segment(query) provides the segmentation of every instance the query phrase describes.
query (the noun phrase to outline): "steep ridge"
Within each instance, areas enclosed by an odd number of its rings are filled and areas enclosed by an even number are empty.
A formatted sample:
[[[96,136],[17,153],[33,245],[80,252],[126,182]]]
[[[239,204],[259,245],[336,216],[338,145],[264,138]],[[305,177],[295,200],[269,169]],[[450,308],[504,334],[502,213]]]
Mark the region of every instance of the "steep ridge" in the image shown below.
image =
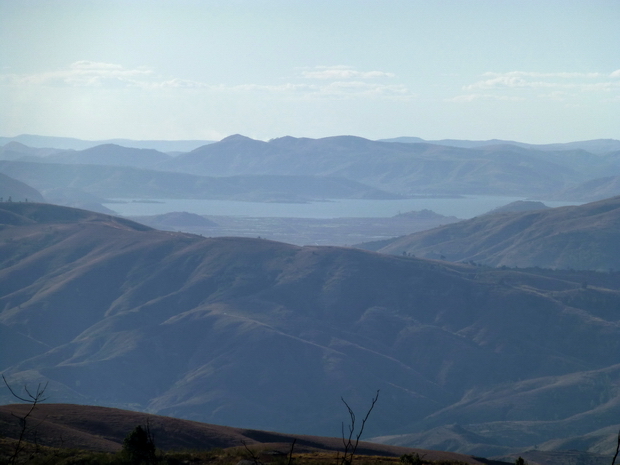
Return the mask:
[[[377,245],[369,244],[360,247],[391,254],[408,254],[428,258],[441,258],[452,261],[471,261],[492,266],[592,269],[604,271],[620,269],[620,249],[616,246],[620,241],[620,196],[583,205],[524,212],[490,214],[383,242]]]
[[[413,433],[457,422],[506,425],[516,420],[530,423],[507,441],[494,426],[484,435],[489,443],[477,446],[476,455],[532,446],[531,432],[550,421],[563,422],[563,427],[541,433],[536,443],[586,433],[617,423],[620,340],[620,281],[617,274],[542,270],[499,270],[334,247],[300,247],[258,239],[210,238],[154,230],[125,220],[67,208],[15,203],[0,205],[4,218],[15,218],[0,228],[0,324],[31,342],[21,360],[6,360],[3,371],[11,383],[23,384],[49,380],[50,401],[120,407],[238,427],[338,437],[343,414],[342,396],[359,412],[378,388],[382,396],[367,430],[369,437]],[[557,381],[570,376],[573,383]]]

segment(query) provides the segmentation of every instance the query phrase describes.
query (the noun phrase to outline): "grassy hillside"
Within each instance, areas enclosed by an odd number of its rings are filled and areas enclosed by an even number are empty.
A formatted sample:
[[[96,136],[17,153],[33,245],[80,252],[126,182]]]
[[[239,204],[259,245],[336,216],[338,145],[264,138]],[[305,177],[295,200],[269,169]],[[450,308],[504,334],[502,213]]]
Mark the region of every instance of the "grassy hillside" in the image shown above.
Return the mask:
[[[236,463],[241,459],[252,459],[251,453],[261,456],[261,463],[282,463],[282,459],[293,451],[295,463],[313,461],[318,463],[335,462],[337,453],[342,453],[343,447],[342,438],[296,435],[214,425],[112,408],[66,404],[44,404],[40,404],[27,419],[29,426],[25,439],[29,444],[36,440],[39,445],[58,449],[47,450],[39,455],[70,455],[69,449],[74,449],[73,455],[86,456],[85,451],[116,453],[122,450],[124,438],[137,426],[149,427],[156,446],[169,463],[178,463],[182,459],[203,463],[201,459],[208,458],[209,463]],[[398,463],[398,457],[407,454],[423,456],[430,461],[442,460],[444,464],[485,464],[500,463],[454,453],[408,448],[365,442],[361,442],[356,450],[359,463],[369,460],[373,462]],[[0,455],[8,453],[21,431],[18,418],[23,418],[29,408],[27,404],[0,405],[0,427],[8,443],[0,444]],[[20,454],[25,460],[32,451],[28,450]],[[108,454],[108,460],[114,459]]]
[[[0,255],[0,327],[13,340],[0,340],[0,353],[23,354],[1,359],[9,382],[19,385],[49,381],[50,401],[122,407],[193,420],[256,429],[338,437],[345,410],[339,398],[344,397],[357,412],[364,409],[375,390],[381,389],[381,399],[366,432],[368,437],[417,433],[457,422],[486,441],[453,447],[479,456],[513,452],[547,441],[579,436],[619,423],[620,281],[616,273],[538,270],[502,270],[333,247],[300,247],[258,239],[210,238],[154,230],[126,220],[79,210],[45,205],[1,204]],[[515,422],[526,422],[509,434],[503,433]]]
[[[604,271],[620,269],[620,249],[617,245],[620,241],[620,196],[583,205],[525,212],[491,214],[398,238],[371,247],[383,253],[396,254],[411,254],[419,257],[443,259],[451,261],[470,261],[492,266],[591,269]]]

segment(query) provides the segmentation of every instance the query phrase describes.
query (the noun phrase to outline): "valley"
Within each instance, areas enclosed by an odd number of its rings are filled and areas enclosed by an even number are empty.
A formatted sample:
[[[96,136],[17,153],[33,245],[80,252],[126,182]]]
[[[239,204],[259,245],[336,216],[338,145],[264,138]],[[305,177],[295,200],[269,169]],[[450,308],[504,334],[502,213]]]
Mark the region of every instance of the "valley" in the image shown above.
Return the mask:
[[[614,447],[620,412],[620,286],[618,161],[613,141],[533,146],[511,143],[373,141],[346,136],[321,139],[283,138],[265,142],[234,136],[184,152],[167,154],[145,145],[126,147],[107,144],[76,150],[27,147],[11,140],[0,151],[0,190],[0,370],[13,386],[47,384],[52,418],[57,405],[89,405],[257,431],[339,438],[343,419],[343,397],[359,412],[377,389],[382,397],[363,435],[375,443],[433,453],[442,450],[491,460],[509,461],[521,455],[534,463],[566,463],[572,459],[604,464]],[[344,206],[344,214],[266,214],[281,208],[294,212]],[[436,202],[437,208],[396,209],[389,205],[412,205],[419,200]],[[355,214],[355,205],[372,205],[376,212],[367,216]],[[468,203],[475,199],[492,203],[471,213]],[[221,211],[188,208],[220,201]],[[0,403],[13,402],[10,392],[2,391]],[[231,209],[237,203],[248,209],[241,215]],[[113,209],[128,209],[122,218]]]
[[[620,465],[620,1],[332,1],[0,0],[0,465]]]
[[[397,235],[404,235],[457,221],[456,217],[446,217],[427,210],[412,212],[391,217],[363,218],[348,217],[340,218],[263,217],[198,215],[185,212],[148,216],[134,216],[129,218],[133,220],[159,229],[188,232],[208,237],[224,237],[228,236],[261,238],[299,245],[351,245],[363,242],[390,239]]]
[[[9,383],[30,384],[49,381],[48,393],[55,402],[123,407],[174,417],[245,428],[337,437],[343,412],[339,397],[345,397],[359,411],[378,388],[383,395],[365,434],[381,442],[492,457],[519,453],[534,446],[543,451],[570,437],[589,437],[589,449],[603,448],[617,422],[620,374],[618,360],[620,291],[618,273],[543,269],[502,269],[376,253],[341,247],[302,247],[255,238],[207,238],[190,234],[157,230],[121,218],[52,205],[17,202],[1,204],[0,256],[2,289],[0,327],[3,349],[0,366]],[[443,438],[454,436],[448,429],[459,423],[459,439],[446,444]],[[421,439],[424,432],[437,431],[436,440]],[[6,392],[0,400],[12,401]]]

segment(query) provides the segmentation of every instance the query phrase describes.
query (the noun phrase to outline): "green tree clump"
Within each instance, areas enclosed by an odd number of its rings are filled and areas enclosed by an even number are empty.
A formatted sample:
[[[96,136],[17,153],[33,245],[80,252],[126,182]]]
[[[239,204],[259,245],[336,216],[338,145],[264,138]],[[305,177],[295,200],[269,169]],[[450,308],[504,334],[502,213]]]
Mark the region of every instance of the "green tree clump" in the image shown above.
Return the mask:
[[[139,425],[124,439],[122,453],[125,459],[132,465],[151,465],[157,463],[156,450],[155,443],[148,424],[145,428]]]

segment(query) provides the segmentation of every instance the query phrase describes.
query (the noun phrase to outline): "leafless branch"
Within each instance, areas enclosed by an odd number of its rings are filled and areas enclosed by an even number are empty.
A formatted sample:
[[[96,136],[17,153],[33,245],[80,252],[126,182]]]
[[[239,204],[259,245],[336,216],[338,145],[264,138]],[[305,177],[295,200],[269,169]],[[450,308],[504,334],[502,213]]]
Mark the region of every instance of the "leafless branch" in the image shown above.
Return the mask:
[[[619,430],[617,441],[617,445],[615,454],[612,461],[612,465],[615,465],[615,462],[618,455],[620,451],[620,432]]]
[[[48,386],[47,382],[42,388],[40,382],[35,393],[30,392],[27,386],[23,387],[28,396],[29,397],[23,397],[15,393],[3,374],[2,377],[4,383],[14,397],[23,402],[30,404],[30,407],[26,414],[21,416],[12,415],[19,419],[20,427],[20,433],[13,454],[9,460],[10,465],[14,465],[17,461],[19,454],[24,450],[24,438],[28,429],[28,419],[36,408],[37,404],[46,400],[48,398],[43,395]]]
[[[293,452],[296,441],[296,438],[294,438],[290,448],[288,461],[287,465],[292,465],[293,459]]]
[[[255,465],[261,465],[261,463],[258,457],[247,445],[245,441],[242,441],[242,443],[245,449],[248,453],[254,464]]]
[[[362,421],[359,431],[355,436],[355,439],[353,439],[356,427],[355,425],[356,417],[354,412],[345,400],[341,398],[342,401],[345,405],[348,411],[350,419],[350,423],[348,426],[348,436],[345,435],[344,422],[342,424],[342,438],[344,449],[344,454],[341,460],[341,465],[350,465],[356,452],[360,438],[362,435],[367,421],[379,397],[379,390],[377,390],[375,396],[372,398],[371,405]]]

